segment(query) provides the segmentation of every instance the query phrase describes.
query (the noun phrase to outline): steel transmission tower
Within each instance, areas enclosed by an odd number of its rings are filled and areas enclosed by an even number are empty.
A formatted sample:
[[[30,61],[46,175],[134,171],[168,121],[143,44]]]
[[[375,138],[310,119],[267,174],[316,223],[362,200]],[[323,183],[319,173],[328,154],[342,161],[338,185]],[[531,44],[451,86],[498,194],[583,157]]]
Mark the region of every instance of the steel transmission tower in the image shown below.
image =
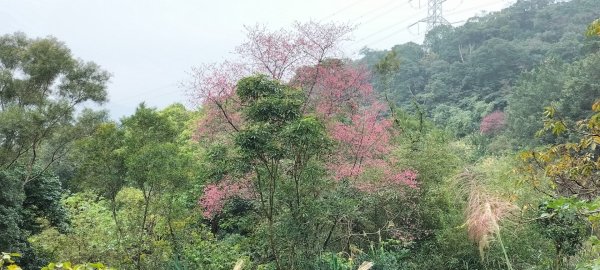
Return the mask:
[[[427,0],[427,17],[424,18],[416,22],[409,26],[409,28],[419,23],[426,23],[426,31],[428,32],[437,26],[446,24],[450,23],[442,16],[443,8],[442,4],[447,0]]]

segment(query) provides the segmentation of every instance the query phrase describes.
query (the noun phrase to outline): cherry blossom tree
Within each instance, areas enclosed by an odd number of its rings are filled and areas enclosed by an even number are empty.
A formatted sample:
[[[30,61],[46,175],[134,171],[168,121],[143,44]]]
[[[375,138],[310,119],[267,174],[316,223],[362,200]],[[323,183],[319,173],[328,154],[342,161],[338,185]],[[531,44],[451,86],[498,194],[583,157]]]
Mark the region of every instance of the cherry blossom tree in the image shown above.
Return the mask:
[[[494,111],[483,118],[480,124],[480,132],[483,134],[492,134],[501,130],[505,127],[506,123],[505,113],[501,111]]]
[[[417,188],[418,171],[399,166],[393,155],[394,149],[392,141],[395,135],[387,106],[378,102],[370,83],[371,75],[365,67],[355,65],[350,60],[342,58],[339,48],[341,43],[348,38],[351,27],[310,22],[305,24],[298,23],[290,30],[271,31],[262,26],[246,27],[247,41],[237,47],[236,52],[241,62],[201,66],[193,71],[194,80],[190,85],[192,99],[203,109],[204,115],[198,124],[197,139],[208,142],[225,138],[224,144],[235,150],[230,163],[239,162],[235,172],[225,172],[204,187],[204,193],[199,200],[205,218],[215,223],[228,200],[235,197],[250,200],[257,214],[264,221],[270,256],[279,268],[292,261],[289,256],[312,256],[326,247],[334,230],[344,222],[351,230],[354,219],[338,208],[339,213],[317,210],[327,208],[336,197],[330,194],[344,189],[344,194],[359,192],[367,196],[384,191],[402,193],[408,188]],[[284,241],[279,226],[284,223],[294,234]],[[317,250],[309,246],[324,240]],[[301,235],[312,235],[314,239],[308,241]],[[330,223],[330,232],[321,227]],[[235,177],[251,172],[250,177]],[[297,243],[305,243],[303,248],[296,247]]]
[[[246,27],[247,40],[236,48],[236,52],[244,62],[240,63],[225,62],[219,65],[205,65],[193,70],[194,80],[191,86],[193,99],[204,108],[205,114],[198,126],[197,138],[214,138],[216,134],[220,134],[238,131],[244,122],[240,114],[241,106],[235,95],[236,82],[245,75],[256,73],[266,74],[275,80],[284,81],[303,90],[305,97],[303,113],[315,112],[326,125],[332,138],[338,142],[339,150],[328,166],[336,179],[349,178],[356,178],[368,168],[373,168],[386,173],[382,177],[391,181],[399,181],[413,187],[416,185],[412,177],[402,177],[392,172],[391,161],[388,157],[390,152],[391,122],[382,116],[387,113],[384,105],[376,101],[372,86],[369,81],[371,76],[365,67],[356,66],[345,60],[332,58],[341,55],[340,44],[347,39],[353,27],[345,25],[309,23],[295,23],[291,30],[281,29],[272,31],[263,26]]]

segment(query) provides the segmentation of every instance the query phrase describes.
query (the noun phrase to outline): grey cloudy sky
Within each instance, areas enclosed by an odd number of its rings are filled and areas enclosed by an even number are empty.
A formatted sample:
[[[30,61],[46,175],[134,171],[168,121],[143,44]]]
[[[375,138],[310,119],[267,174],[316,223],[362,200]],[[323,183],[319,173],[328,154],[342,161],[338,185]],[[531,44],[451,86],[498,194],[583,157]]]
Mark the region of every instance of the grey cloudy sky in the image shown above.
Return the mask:
[[[234,49],[244,38],[243,25],[265,24],[274,29],[290,26],[295,21],[322,20],[358,24],[352,41],[344,46],[347,55],[355,57],[358,50],[365,46],[377,49],[387,49],[394,45],[411,41],[420,43],[423,38],[424,25],[406,28],[426,15],[426,0],[357,0],[194,0],[0,0],[0,34],[23,32],[30,37],[43,37],[51,35],[66,43],[76,57],[97,63],[113,75],[108,89],[110,100],[104,107],[110,111],[113,118],[117,119],[134,112],[136,106],[144,100],[148,105],[161,108],[175,102],[188,103],[183,89],[178,84],[189,79],[188,71],[193,67],[205,63],[218,62],[229,58]],[[444,16],[451,22],[458,22],[485,11],[495,11],[510,5],[509,0],[447,0],[444,4]]]

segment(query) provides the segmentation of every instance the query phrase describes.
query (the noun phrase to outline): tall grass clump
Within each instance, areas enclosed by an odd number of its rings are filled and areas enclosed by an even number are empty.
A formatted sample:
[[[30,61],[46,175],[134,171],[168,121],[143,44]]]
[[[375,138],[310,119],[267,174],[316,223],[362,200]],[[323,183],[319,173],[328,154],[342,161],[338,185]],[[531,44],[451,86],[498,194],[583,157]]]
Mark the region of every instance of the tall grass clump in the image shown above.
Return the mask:
[[[497,241],[501,248],[504,256],[504,259],[508,269],[512,270],[513,268],[507,254],[506,249],[502,240],[500,222],[516,209],[519,209],[515,205],[487,191],[480,183],[478,175],[470,171],[466,171],[459,176],[464,180],[469,193],[468,198],[467,205],[465,210],[467,231],[469,239],[478,245],[480,256],[483,262],[485,259],[485,252],[492,241]]]

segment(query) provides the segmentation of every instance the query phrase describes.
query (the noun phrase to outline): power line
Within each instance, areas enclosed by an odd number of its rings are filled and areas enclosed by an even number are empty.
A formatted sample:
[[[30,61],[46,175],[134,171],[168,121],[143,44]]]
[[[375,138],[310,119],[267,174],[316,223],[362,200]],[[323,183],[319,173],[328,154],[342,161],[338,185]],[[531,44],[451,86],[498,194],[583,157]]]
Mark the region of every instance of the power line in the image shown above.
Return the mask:
[[[387,10],[372,17],[365,22],[361,23],[359,27],[367,24],[378,19],[382,18],[382,16],[386,15],[397,9],[402,7],[410,3],[410,0],[404,0],[398,5],[396,5],[388,9]],[[354,46],[356,44],[380,33],[392,29],[402,23],[408,21],[405,19],[383,28],[383,29],[379,30],[374,33],[372,33],[365,37],[357,41],[353,42],[350,46]],[[359,19],[364,17],[369,14],[371,14],[383,8],[388,7],[392,3],[399,1],[397,0],[393,0],[386,2],[382,5],[370,10],[355,18],[350,21],[355,22]]]
[[[356,52],[365,47],[372,46],[392,37],[395,36],[400,33],[406,31],[408,29],[406,25],[403,26],[403,27],[383,37],[372,42],[367,43],[362,45],[361,47],[354,50],[352,51]],[[353,44],[357,44],[359,43],[355,43]]]
[[[396,22],[370,34],[355,42],[353,43],[355,44],[368,39],[380,33],[384,32],[388,30],[393,29],[402,24],[406,22],[415,18],[415,16],[413,16],[397,22]],[[405,25],[402,27],[404,28],[407,26]]]
[[[147,94],[154,93],[160,90],[173,87],[178,85],[178,83],[168,83],[170,84],[163,85],[158,87],[143,91],[144,92],[133,94],[135,95],[131,95],[121,98],[118,99],[120,100],[130,100],[137,97],[142,96],[146,96]]]
[[[364,0],[356,0],[348,5],[336,11],[321,19],[318,21],[323,21],[335,16],[340,13],[341,13],[350,8],[354,6]]]
[[[448,10],[445,11],[454,11],[458,9],[464,2],[464,0],[460,0],[460,2],[454,7]]]
[[[442,3],[446,2],[446,0],[428,0],[428,16],[410,25],[409,27],[416,25],[423,22],[427,23],[427,32],[440,25],[452,25],[442,14],[443,10],[442,7]],[[501,0],[499,3],[498,1],[485,3],[481,5],[447,13],[446,15],[450,15],[459,14],[466,12],[472,11],[480,8],[489,6],[497,4],[505,1]]]
[[[356,50],[353,50],[355,54],[359,50],[363,48],[363,47],[372,46],[390,38],[404,31],[410,30],[408,28],[416,24],[412,24],[406,26],[383,37],[372,42],[365,44],[360,48]],[[401,21],[400,21],[386,27],[382,28],[382,29],[370,34],[349,46],[353,46],[378,34],[394,28],[399,25],[414,18],[414,16]],[[480,5],[448,13],[448,15],[458,14],[478,9],[482,7],[492,6],[505,1],[493,1],[495,2],[490,2]]]
[[[407,20],[402,20],[402,21],[394,23],[394,24],[387,26],[366,36],[356,41],[355,43],[358,43],[368,39],[379,34],[388,30],[393,29],[397,26],[405,22]]]
[[[403,27],[403,28],[396,31],[386,36],[368,44],[369,45],[374,45],[380,43],[380,42],[390,38],[402,32],[407,30],[407,29]]]
[[[407,2],[406,2],[401,3],[401,4],[389,9],[384,12],[377,15],[363,23],[363,24],[367,24],[378,19],[382,18],[382,16],[386,15],[399,8],[404,6],[405,5],[409,3]]]
[[[350,20],[350,21],[355,22],[359,20],[367,15],[377,11],[388,6],[388,5],[392,3],[397,2],[397,0],[391,0],[389,1],[384,3],[384,4],[377,7],[366,12],[361,15]]]
[[[447,15],[454,15],[464,13],[470,11],[477,10],[483,7],[486,7],[506,2],[503,0],[499,0],[501,1],[496,1],[485,3],[481,5],[477,5],[477,6],[459,10],[457,10],[447,13]]]

